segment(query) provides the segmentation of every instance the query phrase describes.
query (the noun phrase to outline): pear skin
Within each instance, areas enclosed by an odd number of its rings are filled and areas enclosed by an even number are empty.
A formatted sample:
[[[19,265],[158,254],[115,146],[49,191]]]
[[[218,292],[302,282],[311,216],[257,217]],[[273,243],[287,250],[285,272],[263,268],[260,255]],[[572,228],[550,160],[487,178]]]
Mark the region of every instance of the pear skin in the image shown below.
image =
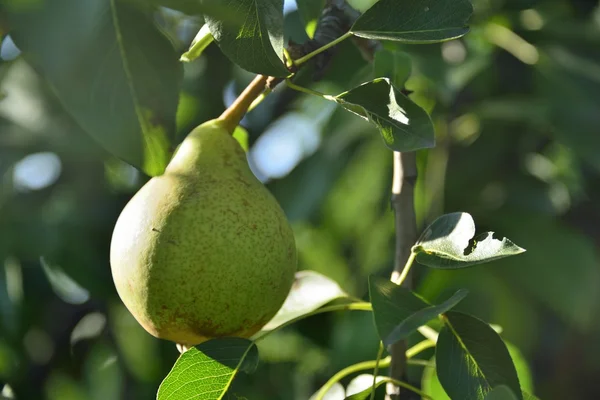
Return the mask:
[[[139,323],[153,336],[189,346],[198,344],[211,338],[228,336],[249,337],[260,330],[278,311],[291,289],[297,264],[296,246],[292,230],[279,204],[249,169],[245,153],[220,120],[211,120],[194,129],[182,143],[162,176],[152,178],[134,196],[123,210],[116,224],[111,243],[110,260],[113,277],[120,298]]]

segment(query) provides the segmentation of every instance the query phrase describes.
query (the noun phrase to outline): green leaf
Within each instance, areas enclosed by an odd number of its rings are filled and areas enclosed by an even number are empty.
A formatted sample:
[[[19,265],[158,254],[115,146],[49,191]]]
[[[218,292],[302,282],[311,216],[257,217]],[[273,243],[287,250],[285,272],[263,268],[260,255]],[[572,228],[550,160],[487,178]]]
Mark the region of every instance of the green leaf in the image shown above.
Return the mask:
[[[12,6],[7,16],[13,29],[11,34],[24,55],[48,81],[65,108],[86,131],[112,154],[141,169],[149,175],[161,174],[170,158],[172,142],[175,136],[175,121],[182,70],[172,45],[153,22],[152,15],[125,1],[111,0],[90,0],[73,2],[68,0],[47,0],[34,7]]]
[[[517,400],[518,398],[508,386],[504,385],[500,385],[495,388],[491,391],[485,396],[485,400]]]
[[[505,345],[506,345],[514,365],[515,365],[521,388],[523,392],[528,391],[533,391],[533,381],[529,365],[527,361],[521,352],[516,346],[505,340]]]
[[[258,352],[255,345],[250,340],[239,338],[223,338],[211,340],[191,348],[180,356],[167,376],[160,385],[157,396],[157,400],[187,400],[192,398],[200,400],[218,400],[222,399],[239,370],[250,373],[254,371],[258,363]]]
[[[505,341],[507,348],[515,366],[522,391],[525,400],[536,400],[536,397],[528,393],[529,390],[533,390],[533,386],[532,382],[531,373],[527,362],[516,347]],[[426,367],[423,372],[422,381],[422,387],[424,392],[437,400],[449,400],[448,396],[445,392],[440,383],[436,373],[435,367]],[[436,362],[433,358],[432,363]]]
[[[451,297],[442,303],[438,305],[431,306],[418,311],[397,325],[391,333],[385,338],[384,343],[387,347],[407,337],[418,328],[440,315],[452,309],[467,296],[468,291],[464,289],[460,289]]]
[[[352,34],[369,39],[398,41],[406,43],[429,43],[440,42],[457,38],[465,35],[468,31],[466,24],[473,11],[471,3],[467,0],[408,0],[404,1],[392,0],[380,0],[363,14],[354,24],[351,30]]]
[[[207,24],[204,24],[198,32],[192,42],[188,51],[182,54],[179,61],[186,62],[190,62],[198,58],[202,53],[214,40],[214,39]]]
[[[320,17],[326,2],[325,0],[296,0],[298,8],[299,13],[303,21],[306,28],[307,33],[311,38],[317,25],[319,17]]]
[[[461,289],[452,297],[440,305],[433,306],[416,294],[384,278],[370,277],[369,282],[369,291],[372,304],[375,323],[380,337],[386,346],[390,345],[405,338],[420,327],[438,315],[447,311],[453,307],[466,296],[467,291]]]
[[[268,331],[273,330],[285,323],[300,316],[310,313],[333,300],[348,296],[337,283],[329,278],[314,271],[305,270],[297,272],[295,276],[295,281],[290,292],[283,305],[273,319],[262,328],[262,331]]]
[[[286,77],[289,73],[283,62],[283,0],[228,0],[229,8],[244,14],[246,18],[241,21],[226,21],[210,16],[206,16],[206,21],[215,40],[219,45],[224,54],[233,62],[242,68],[254,73],[279,77]]]
[[[412,71],[412,59],[404,52],[383,49],[376,52],[373,65],[374,71],[374,76],[381,77],[385,77],[389,78],[393,85],[397,87],[403,87],[410,76]]]
[[[249,134],[247,130],[243,127],[239,125],[235,128],[235,129],[232,135],[244,150],[246,152],[248,152],[249,148]]]
[[[378,127],[386,145],[394,151],[413,151],[424,148],[430,148],[435,146],[435,138],[433,124],[428,114],[404,95],[386,78],[379,78],[336,96],[327,96],[328,99],[335,101],[347,110],[364,118]]]
[[[455,312],[447,312],[446,317],[446,323],[440,332],[436,348],[436,366],[438,378],[444,389],[451,398],[470,400],[483,400],[486,394],[497,386],[504,385],[508,386],[513,392],[518,393],[517,399],[522,400],[520,385],[516,370],[507,348],[498,334],[486,323],[476,318],[466,314]]]
[[[458,212],[444,215],[435,220],[422,234],[412,251],[417,254],[416,260],[422,264],[434,268],[447,269],[462,268],[491,261],[497,259],[519,254],[525,251],[505,237],[501,240],[493,238],[493,231],[475,237],[475,224],[472,217],[466,213]]]
[[[421,381],[421,385],[423,392],[427,394],[436,400],[451,400],[446,393],[440,383],[437,375],[435,366],[428,366],[424,368]],[[431,358],[431,362],[435,365],[435,357]]]

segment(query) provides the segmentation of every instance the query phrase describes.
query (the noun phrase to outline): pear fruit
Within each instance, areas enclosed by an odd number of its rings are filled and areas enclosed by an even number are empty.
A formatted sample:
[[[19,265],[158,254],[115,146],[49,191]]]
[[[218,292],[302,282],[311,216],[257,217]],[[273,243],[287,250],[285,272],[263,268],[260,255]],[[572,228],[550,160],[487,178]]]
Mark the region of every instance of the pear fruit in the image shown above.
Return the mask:
[[[148,181],[124,208],[116,224],[111,243],[110,260],[113,279],[120,298],[139,323],[152,335],[187,346],[196,345],[211,338],[228,336],[249,337],[259,331],[277,312],[286,298],[293,284],[297,261],[295,241],[291,227],[277,201],[251,172],[244,151],[219,118],[205,123],[196,128],[184,139],[163,174]]]

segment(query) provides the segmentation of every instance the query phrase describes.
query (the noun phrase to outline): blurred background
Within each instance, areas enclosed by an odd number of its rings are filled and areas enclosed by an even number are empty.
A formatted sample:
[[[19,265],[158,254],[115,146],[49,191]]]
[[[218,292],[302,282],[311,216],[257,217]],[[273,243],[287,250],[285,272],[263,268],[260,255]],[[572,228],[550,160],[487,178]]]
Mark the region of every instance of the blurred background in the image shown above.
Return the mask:
[[[438,147],[418,154],[420,172],[415,203],[420,228],[445,212],[464,211],[473,214],[479,231],[492,230],[529,250],[525,254],[465,270],[446,272],[415,268],[418,291],[433,302],[464,286],[471,294],[459,307],[503,328],[503,337],[520,350],[521,364],[529,366],[530,384],[541,399],[600,399],[600,267],[598,249],[600,239],[600,3],[595,0],[476,0],[471,32],[462,39],[438,45],[386,46],[406,53],[412,71],[406,85],[413,100],[430,112],[436,126]],[[111,277],[108,257],[112,229],[123,206],[149,177],[103,150],[66,112],[43,77],[22,58],[10,35],[3,37],[0,52],[0,263],[0,379],[5,384],[3,396],[11,398],[63,400],[151,399],[178,355],[174,344],[152,338],[132,318],[118,298]],[[280,87],[242,122],[249,134],[249,159],[254,172],[279,199],[294,227],[299,253],[299,267],[326,274],[355,296],[366,298],[369,274],[388,276],[392,269],[394,231],[390,200],[392,156],[373,127],[331,103]],[[240,377],[235,389],[249,399],[306,400],[336,371],[352,363],[375,358],[378,344],[370,313],[356,312],[316,316],[274,335],[260,346],[261,363],[255,375]],[[253,76],[230,63],[212,44],[198,60],[184,65],[184,77],[177,114],[177,127],[180,139],[197,124],[219,115]],[[344,42],[316,89],[334,95],[369,78],[372,70],[351,41]],[[201,25],[200,19],[163,8],[154,16],[182,54]],[[286,2],[286,36],[299,44],[308,38],[293,0]],[[422,366],[413,366],[410,373],[419,376]],[[355,8],[365,7],[365,1],[353,0]],[[47,47],[60,49],[61,43],[48,42]]]

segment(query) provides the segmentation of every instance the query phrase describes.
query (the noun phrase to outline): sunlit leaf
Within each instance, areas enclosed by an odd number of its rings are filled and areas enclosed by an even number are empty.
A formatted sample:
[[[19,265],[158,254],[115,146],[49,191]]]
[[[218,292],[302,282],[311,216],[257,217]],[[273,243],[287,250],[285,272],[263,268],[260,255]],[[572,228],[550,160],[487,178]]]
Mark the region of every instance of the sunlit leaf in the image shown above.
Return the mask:
[[[8,17],[12,28],[11,35],[27,60],[32,63],[50,84],[63,105],[81,127],[112,154],[143,170],[148,176],[161,174],[170,158],[175,134],[175,121],[182,70],[172,44],[154,23],[150,12],[129,2],[113,0],[90,0],[73,2],[68,0],[47,0],[34,7],[11,7]]]
[[[207,24],[204,24],[193,39],[188,51],[182,54],[180,61],[186,62],[190,62],[198,58],[206,48],[212,43],[214,39]]]
[[[418,254],[416,260],[422,264],[434,268],[462,268],[491,261],[497,259],[522,253],[526,251],[506,238],[500,240],[493,238],[493,231],[475,237],[475,224],[472,217],[466,213],[458,212],[444,215],[435,220],[423,233],[413,248],[413,252]]]
[[[345,390],[343,386],[338,382],[336,382],[325,394],[322,399],[325,400],[344,400],[346,396],[345,395]],[[317,394],[320,392],[317,392],[310,397],[309,400],[316,400],[317,398]]]
[[[233,62],[246,70],[259,74],[281,77],[287,76],[289,72],[283,63],[283,0],[228,0],[228,7],[245,15],[244,21],[227,21],[211,16],[206,16],[206,21],[215,40],[219,45],[224,54]]]
[[[435,361],[435,356],[431,359],[433,366],[428,366],[424,368],[421,380],[421,385],[423,392],[427,394],[436,400],[451,400],[445,391],[440,382],[436,372]]]
[[[371,39],[399,41],[406,43],[428,43],[439,42],[457,38],[467,33],[466,23],[473,11],[471,3],[467,0],[409,0],[405,1],[391,0],[380,0],[363,14],[355,23],[350,30],[354,35]]]
[[[502,385],[507,385],[517,396],[517,400],[523,400],[519,381],[515,367],[508,351],[500,336],[486,323],[469,315],[451,311],[446,314],[446,323],[440,332],[436,348],[436,366],[438,378],[444,389],[451,398],[470,400],[483,400],[486,394],[496,387]]]
[[[82,304],[89,300],[90,296],[89,291],[82,287],[70,277],[58,266],[49,264],[42,256],[40,259],[40,263],[45,274],[53,290],[56,294],[59,297],[64,301],[71,304]]]
[[[240,338],[224,338],[211,340],[189,349],[181,355],[167,376],[160,385],[157,396],[157,400],[187,400],[192,398],[200,400],[217,400],[222,399],[239,370],[252,373],[258,363],[258,351],[251,341]]]
[[[233,137],[237,140],[241,147],[247,152],[249,148],[249,135],[247,130],[241,126],[238,125],[235,129],[233,133]]]
[[[307,28],[307,34],[312,37],[312,34],[317,25],[318,20],[325,5],[325,0],[296,0],[298,8],[298,10],[306,28]],[[312,33],[311,31],[310,27],[312,27]]]
[[[505,340],[505,345],[506,345],[514,365],[515,365],[521,388],[523,392],[528,391],[534,391],[532,375],[529,364],[519,349],[514,345],[506,341]]]
[[[71,333],[70,342],[71,346],[73,346],[82,340],[90,339],[98,337],[102,332],[106,325],[106,316],[103,314],[98,312],[94,312],[86,315],[76,324]]]
[[[348,385],[346,389],[346,400],[367,400],[372,392],[373,386],[374,376],[370,374],[361,374],[352,379]],[[385,377],[381,376],[377,376],[375,379],[375,388],[377,388],[386,382]]]
[[[347,110],[364,118],[377,126],[386,145],[391,149],[397,151],[412,151],[424,148],[432,148],[435,144],[435,138],[433,124],[428,114],[409,99],[386,78],[379,78],[336,96],[327,96],[327,98],[335,101]]]
[[[295,277],[295,281],[287,298],[280,310],[268,324],[263,327],[263,331],[267,331],[275,329],[285,323],[300,316],[307,314],[336,299],[348,296],[336,282],[314,271],[305,270],[297,272]]]

